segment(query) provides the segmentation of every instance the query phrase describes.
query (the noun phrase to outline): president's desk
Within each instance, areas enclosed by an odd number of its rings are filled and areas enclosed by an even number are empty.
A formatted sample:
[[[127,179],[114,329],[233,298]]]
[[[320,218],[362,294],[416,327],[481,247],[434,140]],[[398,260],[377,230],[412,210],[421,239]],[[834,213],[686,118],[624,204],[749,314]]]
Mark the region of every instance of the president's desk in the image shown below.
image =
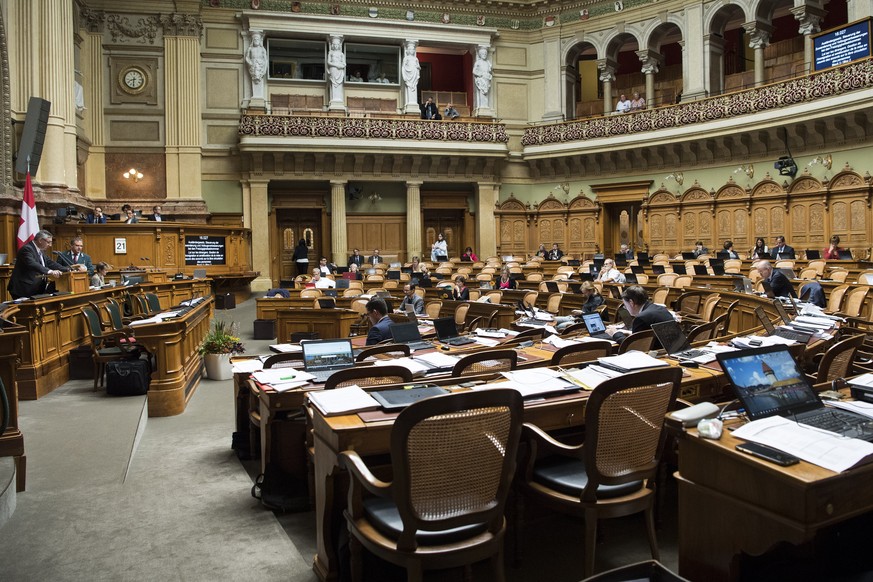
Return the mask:
[[[873,463],[838,474],[805,462],[787,467],[782,467],[736,451],[735,446],[742,441],[726,430],[719,441],[699,438],[694,429],[679,436],[679,470],[676,474],[679,488],[679,574],[691,580],[720,581],[780,579],[789,580],[824,580],[837,573],[835,560],[869,559],[869,529],[863,533],[863,556],[841,554],[838,550],[855,542],[850,534],[839,538],[839,530],[847,521],[865,514],[868,525],[873,511]],[[775,550],[775,564],[761,555]]]

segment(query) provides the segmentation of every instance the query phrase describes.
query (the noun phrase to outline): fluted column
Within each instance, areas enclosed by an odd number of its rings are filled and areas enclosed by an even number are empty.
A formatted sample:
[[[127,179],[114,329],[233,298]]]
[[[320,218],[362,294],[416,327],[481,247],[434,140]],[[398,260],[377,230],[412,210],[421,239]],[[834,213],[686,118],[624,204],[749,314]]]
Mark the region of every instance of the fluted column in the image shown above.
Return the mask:
[[[697,99],[707,95],[709,82],[707,75],[710,65],[710,55],[704,37],[704,17],[702,4],[689,4],[684,7],[685,17],[685,30],[679,43],[682,48],[682,67],[683,79],[682,98]]]
[[[612,83],[615,79],[616,64],[607,59],[601,59],[597,61],[597,67],[600,72],[599,79],[603,84],[603,111],[604,115],[610,114],[614,109],[612,94]]]
[[[85,97],[84,130],[91,143],[88,149],[88,157],[84,165],[85,182],[88,186],[87,197],[94,199],[103,199],[107,198],[106,185],[105,154],[105,129],[103,112],[104,108],[104,72],[103,33],[105,18],[103,13],[83,8],[80,14],[80,27],[83,31],[84,41],[81,48],[80,65],[83,75],[83,86]]]
[[[641,71],[645,76],[645,90],[646,108],[649,109],[653,108],[655,103],[654,77],[659,71],[659,66],[663,59],[661,55],[651,50],[642,50],[636,52],[642,64]]]
[[[347,227],[346,208],[346,191],[347,181],[341,180],[331,180],[331,230],[332,262],[337,265],[345,265],[348,257]]]
[[[407,194],[406,198],[407,216],[407,242],[406,247],[407,251],[406,262],[411,261],[413,256],[417,256],[421,257],[422,233],[422,225],[421,202],[420,190],[422,183],[421,181],[406,181]]]
[[[494,212],[499,193],[499,184],[493,183],[479,182],[476,203],[476,215],[478,243],[478,253],[480,257],[487,257],[497,254],[497,238]]]
[[[541,120],[548,122],[556,122],[565,120],[561,97],[564,93],[561,86],[564,81],[561,72],[561,52],[560,39],[556,31],[547,31],[543,30],[544,37],[542,43],[543,69],[543,97],[544,112]]]
[[[250,180],[248,184],[249,192],[249,204],[244,206],[244,211],[248,211],[249,216],[244,219],[245,226],[252,227],[252,261],[253,269],[261,274],[251,283],[251,291],[265,291],[272,288],[271,269],[270,230],[267,226],[267,218],[269,214],[268,189],[269,180]]]
[[[820,8],[809,5],[801,5],[790,10],[799,24],[799,28],[798,32],[804,36],[804,58],[805,72],[810,72],[814,58],[812,36],[821,31],[821,22],[826,12]],[[797,75],[801,71],[792,71]]]
[[[705,83],[705,95],[711,95],[719,94],[723,91],[724,81],[724,39],[716,34],[712,34],[704,36],[704,47],[706,70],[704,79]],[[683,99],[690,97],[683,92]]]
[[[743,27],[750,36],[749,47],[754,50],[754,80],[755,86],[759,86],[765,83],[764,58],[764,49],[768,46],[772,27],[762,22],[755,21],[743,24]]]
[[[167,198],[201,198],[201,167],[200,46],[199,39],[203,24],[197,15],[172,14],[161,17],[161,24],[164,28],[166,137],[165,153],[166,163]]]

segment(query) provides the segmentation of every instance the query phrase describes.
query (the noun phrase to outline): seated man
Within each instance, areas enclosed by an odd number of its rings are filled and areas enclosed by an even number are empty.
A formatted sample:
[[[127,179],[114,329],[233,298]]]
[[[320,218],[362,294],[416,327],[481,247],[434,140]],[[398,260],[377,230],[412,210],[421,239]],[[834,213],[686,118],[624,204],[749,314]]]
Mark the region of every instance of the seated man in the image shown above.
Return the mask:
[[[550,260],[555,261],[559,260],[563,257],[564,253],[559,248],[558,243],[553,243],[552,248],[548,253],[547,259]]]
[[[392,324],[391,320],[387,315],[388,308],[384,300],[378,296],[369,300],[365,306],[366,312],[371,324],[366,341],[366,345],[375,345],[386,339],[391,339],[392,335],[389,328]]]
[[[609,283],[624,284],[626,280],[625,275],[615,268],[614,259],[605,259],[596,280],[605,283]]]
[[[327,277],[322,277],[319,269],[315,268],[312,272],[312,278],[310,282],[307,286],[311,286],[317,289],[335,288],[335,282]]]
[[[618,330],[609,326],[607,330],[616,342],[620,342],[633,333],[650,329],[653,324],[673,320],[673,315],[668,309],[649,300],[647,293],[642,287],[635,285],[626,288],[621,295],[624,307],[634,318],[631,330]],[[652,349],[660,349],[660,345],[656,339]]]
[[[698,241],[695,243],[695,247],[692,252],[693,252],[695,257],[699,257],[702,255],[707,255],[709,252],[702,241]]]
[[[448,119],[455,119],[461,116],[457,109],[450,102],[445,109],[444,116]]]
[[[757,264],[757,268],[763,279],[768,282],[774,294],[778,297],[796,297],[793,286],[786,276],[780,270],[774,270],[770,262],[764,259]]]
[[[333,263],[329,263],[325,257],[321,257],[318,268],[322,275],[327,275],[336,274],[337,270],[337,266]]]
[[[404,297],[399,306],[400,307],[396,310],[401,313],[406,313],[406,305],[412,305],[415,314],[419,315],[424,314],[424,301],[420,296],[415,293],[416,286],[412,284],[405,284],[403,289]]]
[[[627,99],[626,94],[621,94],[616,107],[616,112],[621,113],[625,113],[631,111],[631,101]]]

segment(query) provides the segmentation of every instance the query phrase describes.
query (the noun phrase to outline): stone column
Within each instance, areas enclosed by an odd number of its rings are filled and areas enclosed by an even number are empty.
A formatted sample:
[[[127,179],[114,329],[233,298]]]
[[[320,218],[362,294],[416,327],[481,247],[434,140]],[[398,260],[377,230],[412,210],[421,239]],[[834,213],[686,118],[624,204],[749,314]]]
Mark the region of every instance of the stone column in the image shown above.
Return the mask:
[[[683,79],[682,96],[683,100],[702,98],[706,96],[708,88],[706,72],[709,66],[709,54],[705,41],[703,18],[703,4],[689,4],[684,7],[686,27],[680,45],[682,49],[682,59]]]
[[[544,112],[542,120],[546,122],[559,122],[564,120],[564,116],[561,99],[562,91],[561,86],[563,82],[561,70],[561,61],[560,38],[556,36],[550,36],[543,39],[542,49],[543,55],[543,66],[544,80],[543,96]],[[551,35],[551,31],[543,31],[543,35]]]
[[[81,51],[80,66],[84,75],[85,110],[84,115],[84,130],[91,143],[88,149],[88,157],[84,164],[85,182],[88,186],[88,197],[94,199],[103,199],[107,198],[105,164],[105,128],[103,112],[104,108],[104,76],[103,31],[105,23],[105,14],[84,8],[80,13],[80,27],[84,32],[84,40]]]
[[[705,85],[705,93],[708,95],[717,95],[723,93],[724,81],[724,38],[714,34],[704,36],[704,47],[706,71],[704,79]],[[683,101],[688,97],[683,91]]]
[[[423,182],[419,181],[406,181],[407,194],[406,198],[407,202],[407,253],[406,262],[411,261],[413,256],[418,256],[424,260],[421,256],[422,246],[422,227],[421,198],[420,189]]]
[[[337,265],[345,265],[348,258],[347,249],[348,245],[347,238],[346,197],[346,191],[347,181],[343,180],[331,180],[331,234],[332,262]]]
[[[848,22],[853,22],[873,16],[873,0],[847,0]]]
[[[164,67],[165,95],[165,114],[166,136],[165,145],[167,198],[201,198],[201,139],[200,38],[202,22],[199,16],[186,14],[161,15],[160,21],[163,28],[165,62]]]
[[[789,10],[799,23],[799,33],[804,35],[804,71],[792,71],[792,74],[808,73],[812,71],[812,66],[814,59],[814,52],[812,36],[821,30],[820,24],[825,15],[825,11],[814,6],[808,5],[802,5]]]
[[[259,271],[259,275],[251,284],[251,291],[266,291],[272,288],[271,270],[272,266],[269,231],[267,220],[269,213],[269,207],[268,190],[269,180],[249,180],[250,203],[248,207],[250,215],[246,223],[252,225],[252,263],[254,271]]]
[[[772,27],[762,22],[755,21],[743,24],[743,27],[750,36],[749,48],[754,49],[754,82],[756,87],[765,83],[764,58],[764,49],[768,46]]]
[[[597,61],[597,67],[600,72],[599,79],[603,84],[603,97],[604,115],[609,115],[615,108],[613,104],[612,91],[612,83],[615,79],[616,64],[612,61],[608,59],[601,59]]]
[[[659,72],[659,66],[663,59],[661,55],[651,50],[642,50],[636,52],[642,64],[641,70],[645,77],[645,90],[646,108],[650,109],[654,107],[655,96],[654,83],[654,75]]]
[[[478,242],[478,257],[485,257],[497,255],[497,236],[495,222],[495,207],[499,194],[499,183],[479,182],[476,203],[476,218]]]

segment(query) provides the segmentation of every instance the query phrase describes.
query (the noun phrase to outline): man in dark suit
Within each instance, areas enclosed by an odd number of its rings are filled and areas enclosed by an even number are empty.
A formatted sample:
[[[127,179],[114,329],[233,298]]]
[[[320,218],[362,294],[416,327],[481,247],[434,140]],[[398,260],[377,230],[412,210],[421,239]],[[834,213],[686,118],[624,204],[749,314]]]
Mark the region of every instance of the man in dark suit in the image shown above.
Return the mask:
[[[60,261],[64,266],[83,265],[87,270],[89,277],[94,274],[94,267],[92,263],[91,257],[83,252],[83,239],[80,237],[75,237],[70,242],[70,249],[59,253]]]
[[[138,218],[135,213],[131,208],[127,208],[124,220],[124,224],[133,224],[138,223]]]
[[[421,118],[424,119],[441,120],[442,118],[439,112],[438,108],[431,98],[428,98],[425,104],[421,105]]]
[[[162,215],[162,209],[160,205],[153,206],[153,213],[147,216],[148,220],[153,221],[159,222],[168,220]]]
[[[331,275],[336,274],[337,270],[337,266],[333,263],[329,263],[325,257],[321,257],[318,268],[322,275]]]
[[[768,282],[775,296],[780,297],[796,297],[793,286],[785,274],[778,270],[774,270],[769,261],[759,261],[757,268],[763,279]]]
[[[67,272],[72,269],[52,260],[49,255],[53,240],[53,236],[49,231],[39,230],[33,240],[25,245],[18,251],[15,264],[8,287],[9,293],[13,299],[32,296],[44,293],[49,289],[49,285],[53,285],[51,281],[60,278],[63,272]],[[75,270],[84,270],[84,266],[77,266]]]
[[[104,224],[107,222],[107,218],[103,211],[101,207],[95,207],[93,213],[87,216],[87,222],[90,224]]]
[[[378,296],[369,300],[365,306],[367,315],[371,323],[371,327],[368,333],[366,341],[366,345],[375,345],[386,339],[391,339],[392,335],[389,329],[393,322],[387,315],[388,309],[384,300]]]
[[[353,264],[357,265],[358,268],[363,267],[364,259],[362,255],[360,255],[359,249],[355,248],[352,255],[350,255],[347,263],[349,267]]]
[[[784,236],[777,236],[775,245],[771,250],[771,255],[773,259],[791,259],[795,258],[795,252],[793,248],[785,243]]]
[[[551,250],[548,253],[547,259],[555,261],[559,260],[563,257],[564,253],[559,248],[558,243],[554,243]]]
[[[379,248],[375,248],[372,256],[367,257],[367,264],[372,266],[383,262],[382,258],[379,254]]]
[[[673,316],[667,308],[649,301],[647,293],[642,287],[635,285],[626,288],[621,295],[624,307],[634,318],[629,334],[626,330],[616,330],[611,333],[614,340],[620,342],[633,333],[650,329],[653,324],[673,320]],[[653,345],[653,349],[660,349],[660,345],[656,339]]]

